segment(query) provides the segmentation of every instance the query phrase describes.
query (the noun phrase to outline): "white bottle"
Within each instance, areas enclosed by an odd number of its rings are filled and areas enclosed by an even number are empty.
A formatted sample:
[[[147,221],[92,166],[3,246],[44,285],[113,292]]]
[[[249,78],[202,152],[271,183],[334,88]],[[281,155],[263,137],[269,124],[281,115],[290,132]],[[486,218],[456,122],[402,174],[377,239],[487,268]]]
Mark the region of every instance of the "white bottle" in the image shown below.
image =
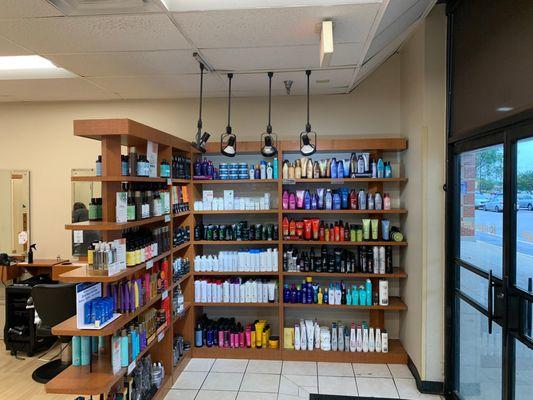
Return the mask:
[[[379,249],[379,273],[381,274],[385,274],[386,270],[385,268],[386,260],[386,255],[385,248],[384,246],[380,246]]]
[[[268,283],[263,283],[262,294],[262,302],[264,303],[268,303]]]
[[[230,299],[230,285],[228,281],[224,281],[222,285],[223,293],[223,301],[224,303],[228,303]]]
[[[356,324],[352,323],[350,331],[350,352],[355,352],[356,350],[356,332],[355,325]]]
[[[278,272],[278,251],[277,249],[273,249],[272,254],[272,267],[271,271],[276,272]]]
[[[305,324],[303,319],[301,320],[300,321],[300,346],[301,350],[307,350],[307,340]]]
[[[204,280],[202,280],[201,283],[201,302],[207,302],[207,282]]]
[[[380,266],[379,259],[379,246],[373,246],[373,273],[375,274],[379,274],[379,264]]]
[[[369,337],[368,336],[368,328],[364,327],[366,328],[363,328],[363,339],[362,348],[363,352],[368,352],[369,347],[368,346]]]
[[[294,329],[294,348],[295,350],[299,350],[301,349],[300,342],[301,344],[301,340],[300,329],[299,324],[295,324]]]
[[[375,339],[375,351],[377,352],[381,352],[382,348],[381,343],[381,332],[380,328],[376,328]]]
[[[194,271],[199,272],[200,272],[200,262],[201,258],[198,254],[194,259]]]
[[[379,282],[379,305],[382,306],[387,306],[389,305],[389,301],[388,280],[384,279],[380,279]]]
[[[201,301],[201,281],[197,280],[194,282],[195,292],[195,301],[196,303],[200,303]]]
[[[315,318],[314,325],[315,344],[315,348],[318,349],[320,349],[321,345],[320,336],[320,327],[316,319]]]
[[[369,330],[369,339],[368,346],[369,352],[374,352],[375,350],[375,343],[374,328],[370,327]]]
[[[337,337],[338,339],[337,332],[337,327],[336,323],[332,323],[331,332],[331,347],[332,351],[337,351],[338,348],[337,343]]]
[[[212,285],[214,285],[210,282],[207,282],[206,289],[206,302],[213,302],[212,295]]]
[[[383,354],[384,353],[388,353],[388,334],[385,330],[382,334],[382,342],[381,346]]]
[[[363,342],[362,334],[362,330],[361,326],[359,326],[357,327],[356,336],[356,350],[357,352],[361,352],[363,347],[362,340]]]
[[[344,326],[341,324],[339,324],[338,327],[338,338],[337,343],[338,351],[344,351]]]
[[[273,179],[273,170],[272,166],[270,162],[268,162],[266,172],[266,178],[269,179]]]

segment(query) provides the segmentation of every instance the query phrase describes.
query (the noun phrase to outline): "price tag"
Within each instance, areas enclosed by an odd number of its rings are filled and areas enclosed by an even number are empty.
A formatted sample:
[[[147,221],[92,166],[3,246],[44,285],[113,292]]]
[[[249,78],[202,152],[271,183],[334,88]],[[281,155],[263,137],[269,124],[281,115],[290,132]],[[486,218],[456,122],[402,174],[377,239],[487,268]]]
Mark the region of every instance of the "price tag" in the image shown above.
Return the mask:
[[[75,244],[79,244],[83,243],[83,230],[74,230],[73,233],[73,240]]]
[[[168,213],[166,216],[165,214],[165,217],[164,221],[166,222],[170,222],[171,217],[170,216]]]
[[[344,184],[344,179],[331,179],[330,183],[332,184],[341,185],[339,184]]]
[[[128,365],[127,374],[128,375],[130,375],[133,370],[134,370],[136,365],[135,361],[133,361]]]
[[[165,334],[165,333],[163,330],[162,332],[158,334],[157,339],[158,343],[159,342],[164,338]]]
[[[27,243],[28,239],[28,233],[25,231],[21,231],[18,235],[18,243],[19,245],[23,245]]]
[[[154,263],[153,260],[150,260],[146,262],[146,266],[145,269],[148,270],[152,268]]]
[[[172,185],[172,179],[171,178],[167,178],[167,185],[170,186]]]
[[[164,299],[168,298],[168,291],[166,291],[162,293],[162,300],[166,300]]]
[[[282,184],[287,185],[295,185],[295,183],[296,183],[294,179],[283,179],[282,182]]]

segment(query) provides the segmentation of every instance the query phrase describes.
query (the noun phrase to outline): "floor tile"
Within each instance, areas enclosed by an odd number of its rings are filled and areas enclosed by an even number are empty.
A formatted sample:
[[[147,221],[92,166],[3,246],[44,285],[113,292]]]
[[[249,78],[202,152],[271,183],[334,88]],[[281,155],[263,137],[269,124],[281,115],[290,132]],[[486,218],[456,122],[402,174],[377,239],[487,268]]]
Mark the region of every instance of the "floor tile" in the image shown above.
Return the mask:
[[[277,400],[309,400],[310,395],[308,393],[297,396],[289,395],[280,393],[278,396]]]
[[[243,374],[241,373],[230,373],[210,372],[202,386],[202,389],[209,390],[219,390],[238,391],[242,380]]]
[[[374,377],[391,378],[392,376],[390,371],[386,364],[377,364],[357,363],[353,363],[352,365],[356,377],[360,376],[365,377]]]
[[[322,376],[318,376],[318,390],[320,394],[329,394],[338,395],[353,396],[357,396],[358,394],[356,386],[355,378],[351,377],[340,377]]]
[[[266,393],[252,392],[248,392],[240,391],[237,396],[237,400],[277,400],[277,396],[279,396],[275,393]]]
[[[282,366],[282,361],[278,360],[249,360],[248,366],[247,366],[246,372],[251,373],[276,374],[280,374]]]
[[[353,377],[354,373],[352,367],[353,366],[349,363],[322,362],[318,362],[318,376],[342,376]]]
[[[361,377],[357,377],[356,380],[359,396],[376,397],[395,398],[399,398],[398,393],[396,387],[392,378],[383,378]]]
[[[279,393],[284,394],[295,396],[299,396],[301,392],[303,394],[314,393],[318,393],[317,388],[317,376],[313,375],[312,376],[304,375],[282,375],[280,380]]]
[[[215,361],[215,359],[211,358],[194,358],[189,361],[189,362],[185,368],[184,371],[197,371],[195,372],[202,371],[210,371],[210,370],[212,366]]]
[[[166,394],[165,400],[195,400],[196,395],[198,391],[199,390],[183,390],[171,389],[167,395]]]
[[[206,372],[189,372],[184,371],[180,375],[173,386],[173,388],[178,389],[200,389],[208,373]]]
[[[308,375],[317,375],[317,369],[316,362],[288,361],[283,361],[282,374]]]
[[[411,379],[398,378],[394,380],[400,397],[401,399],[412,400],[422,400],[437,399],[440,397],[438,396],[422,394],[418,391],[415,380]]]
[[[248,363],[248,359],[217,359],[213,365],[211,369],[212,372],[225,372],[223,373],[233,372],[244,373],[246,369]]]
[[[393,378],[402,378],[413,379],[413,376],[410,371],[407,365],[403,364],[388,364],[388,366],[392,374]]]
[[[251,392],[278,393],[279,383],[280,379],[280,375],[270,374],[264,374],[246,373],[241,384],[240,391]]]
[[[237,396],[238,392],[237,391],[207,390],[200,390],[195,400],[235,400]]]

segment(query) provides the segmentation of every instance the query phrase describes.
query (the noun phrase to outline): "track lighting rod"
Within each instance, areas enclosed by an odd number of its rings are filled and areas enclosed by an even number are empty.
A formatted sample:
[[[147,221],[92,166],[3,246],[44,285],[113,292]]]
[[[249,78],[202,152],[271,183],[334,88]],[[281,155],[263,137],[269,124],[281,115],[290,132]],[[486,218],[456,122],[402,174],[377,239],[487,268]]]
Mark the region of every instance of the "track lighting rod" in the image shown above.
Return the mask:
[[[200,64],[204,65],[206,71],[210,72],[211,73],[215,71],[215,69],[201,56],[198,52],[194,52],[193,54],[193,58]]]
[[[225,74],[231,72],[235,75],[260,74],[264,74],[272,71],[275,73],[303,72],[304,72],[309,68],[288,68],[286,69],[281,69],[275,70],[269,69],[247,70],[240,70],[237,72],[233,70],[216,70],[217,73]],[[313,68],[313,71],[319,71],[324,70],[322,71],[339,70],[353,70],[357,65],[344,65],[342,66],[336,66],[325,68]]]

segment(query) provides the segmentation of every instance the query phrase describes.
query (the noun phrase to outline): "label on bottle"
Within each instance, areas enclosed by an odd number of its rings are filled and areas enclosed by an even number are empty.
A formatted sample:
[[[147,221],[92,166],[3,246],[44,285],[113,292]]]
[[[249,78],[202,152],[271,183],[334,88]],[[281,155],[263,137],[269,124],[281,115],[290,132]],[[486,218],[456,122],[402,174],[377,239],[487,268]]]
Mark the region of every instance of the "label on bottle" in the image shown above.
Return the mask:
[[[331,179],[330,184],[332,184],[339,185],[344,184],[344,179]]]
[[[136,365],[135,360],[133,361],[128,365],[127,374],[128,375],[130,375],[133,371],[134,370]]]
[[[146,264],[145,269],[148,270],[152,268],[154,263],[153,264],[153,260],[150,260],[146,262]]]
[[[173,179],[169,178],[167,180],[167,185],[170,186],[172,185],[172,180]]]
[[[165,215],[165,219],[164,220],[166,223],[170,222],[170,215],[166,214],[168,215]]]
[[[162,294],[162,298],[161,296],[162,301],[168,298],[168,291],[164,291]]]
[[[283,185],[295,185],[295,179],[283,179],[282,182]]]
[[[164,338],[165,334],[165,333],[163,330],[162,332],[158,334],[157,339],[158,343],[159,342]]]

